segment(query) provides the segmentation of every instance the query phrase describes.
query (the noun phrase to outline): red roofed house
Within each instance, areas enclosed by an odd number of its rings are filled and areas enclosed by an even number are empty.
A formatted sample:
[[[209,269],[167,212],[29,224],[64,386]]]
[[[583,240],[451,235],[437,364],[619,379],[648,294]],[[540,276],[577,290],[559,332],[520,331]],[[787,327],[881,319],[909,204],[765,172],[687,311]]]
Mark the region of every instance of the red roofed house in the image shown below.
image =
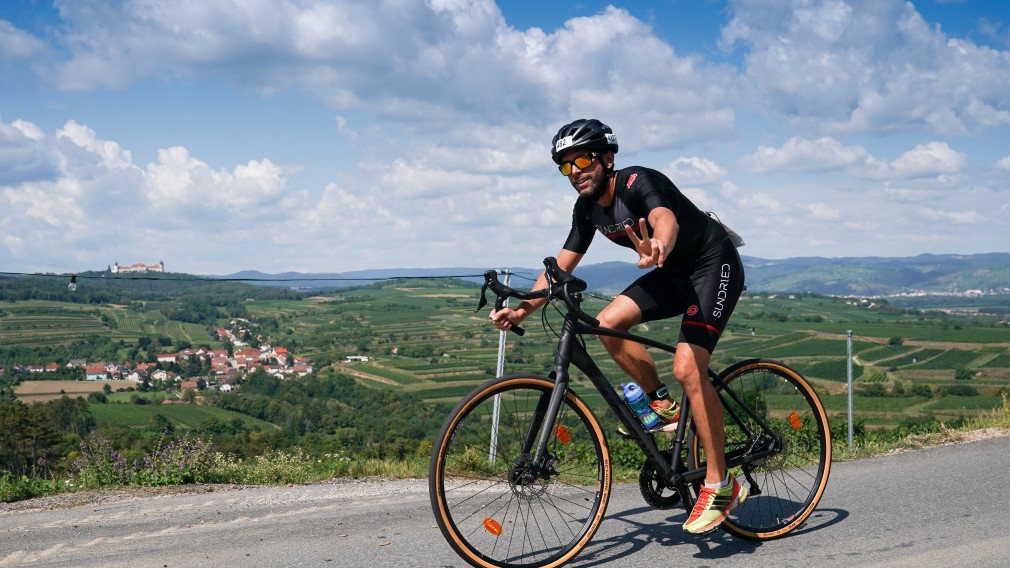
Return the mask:
[[[104,363],[93,363],[86,365],[85,372],[87,380],[106,380],[108,377],[108,372]]]

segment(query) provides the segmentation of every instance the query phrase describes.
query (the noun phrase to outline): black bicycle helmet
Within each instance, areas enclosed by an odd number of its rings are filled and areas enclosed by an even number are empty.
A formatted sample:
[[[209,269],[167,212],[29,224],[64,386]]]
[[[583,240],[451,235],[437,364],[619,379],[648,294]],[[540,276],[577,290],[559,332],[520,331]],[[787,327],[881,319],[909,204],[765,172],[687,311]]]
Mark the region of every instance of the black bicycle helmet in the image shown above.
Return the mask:
[[[608,149],[618,153],[618,144],[616,136],[610,127],[595,119],[578,119],[562,127],[553,138],[552,145],[552,157],[556,164],[560,164],[560,157],[563,152],[575,148]]]

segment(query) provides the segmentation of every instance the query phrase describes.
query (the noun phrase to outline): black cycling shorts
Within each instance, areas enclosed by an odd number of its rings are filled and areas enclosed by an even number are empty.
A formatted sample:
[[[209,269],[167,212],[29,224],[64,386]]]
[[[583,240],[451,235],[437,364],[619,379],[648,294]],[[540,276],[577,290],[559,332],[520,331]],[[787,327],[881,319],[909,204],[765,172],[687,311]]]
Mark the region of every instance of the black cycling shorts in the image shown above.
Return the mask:
[[[639,305],[644,322],[660,320],[683,315],[678,341],[700,346],[712,353],[744,288],[744,269],[739,254],[729,238],[706,248],[691,269],[655,269],[640,277],[621,293]]]

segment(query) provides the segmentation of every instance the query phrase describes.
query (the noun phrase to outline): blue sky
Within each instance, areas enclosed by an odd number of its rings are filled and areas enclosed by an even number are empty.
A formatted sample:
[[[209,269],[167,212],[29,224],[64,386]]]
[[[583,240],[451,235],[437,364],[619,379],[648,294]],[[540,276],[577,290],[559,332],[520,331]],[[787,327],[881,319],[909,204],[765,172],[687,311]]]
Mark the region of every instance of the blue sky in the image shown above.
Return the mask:
[[[877,256],[1008,251],[1010,212],[1010,22],[1004,3],[963,0],[768,0],[556,3],[472,0],[118,0],[7,0],[0,5],[0,272],[76,272],[121,263],[164,261],[170,271],[223,275],[240,270],[326,272],[371,268],[535,266],[558,251],[567,233],[574,192],[549,159],[549,141],[559,126],[575,118],[596,117],[613,126],[621,144],[617,165],[643,165],[662,170],[702,208],[715,211],[748,242],[742,253],[763,258]],[[583,263],[630,259],[627,250],[599,241]]]

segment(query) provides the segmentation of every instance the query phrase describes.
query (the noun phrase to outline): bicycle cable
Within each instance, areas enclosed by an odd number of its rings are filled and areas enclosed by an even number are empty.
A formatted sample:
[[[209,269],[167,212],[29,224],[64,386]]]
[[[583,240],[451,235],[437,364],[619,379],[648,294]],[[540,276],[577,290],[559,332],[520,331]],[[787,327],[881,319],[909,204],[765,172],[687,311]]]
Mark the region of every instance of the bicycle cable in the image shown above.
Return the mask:
[[[560,340],[560,333],[552,325],[548,316],[548,311],[545,306],[541,311],[542,326],[555,354],[557,354]],[[558,308],[556,301],[549,301],[548,304],[557,314],[563,318],[566,314]],[[584,336],[580,334],[575,335],[578,339],[583,351],[587,350]]]

